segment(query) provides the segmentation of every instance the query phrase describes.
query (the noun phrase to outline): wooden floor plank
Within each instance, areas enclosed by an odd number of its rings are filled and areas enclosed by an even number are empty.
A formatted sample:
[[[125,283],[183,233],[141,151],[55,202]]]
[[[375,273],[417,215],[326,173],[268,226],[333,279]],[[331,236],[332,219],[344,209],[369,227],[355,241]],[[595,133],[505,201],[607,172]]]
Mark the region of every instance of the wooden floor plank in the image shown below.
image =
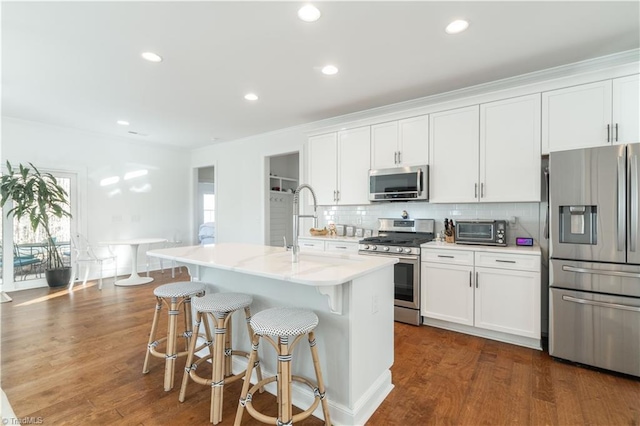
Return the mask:
[[[163,360],[152,357],[150,374],[141,372],[155,301],[152,292],[156,285],[172,281],[170,274],[153,273],[154,284],[128,288],[116,287],[107,279],[101,292],[93,281],[72,291],[37,289],[11,293],[12,302],[0,305],[2,335],[0,340],[2,385],[18,416],[42,417],[45,424],[165,425],[208,424],[211,389],[190,382],[185,403],[177,401],[184,360],[179,360],[173,391],[163,391]],[[555,361],[547,353],[430,327],[395,323],[395,360],[392,370],[393,391],[369,420],[368,425],[584,425],[640,425],[640,380]],[[241,382],[236,382],[225,388],[222,426],[233,424]],[[270,415],[276,412],[275,398],[269,394],[260,394],[254,400],[256,407]],[[319,419],[311,418],[297,424],[305,426],[322,425]],[[242,425],[261,424],[245,414]],[[185,270],[175,280],[189,280]],[[167,329],[164,314],[159,330]]]

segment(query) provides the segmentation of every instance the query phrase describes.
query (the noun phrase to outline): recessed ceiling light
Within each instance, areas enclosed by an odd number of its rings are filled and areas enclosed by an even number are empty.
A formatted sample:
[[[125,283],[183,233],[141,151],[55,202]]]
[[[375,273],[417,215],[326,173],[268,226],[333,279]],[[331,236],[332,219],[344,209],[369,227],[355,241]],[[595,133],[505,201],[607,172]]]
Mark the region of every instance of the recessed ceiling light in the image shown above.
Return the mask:
[[[249,93],[244,96],[245,99],[250,101],[254,101],[258,100],[258,96],[256,94],[252,93]]]
[[[155,53],[151,52],[143,52],[141,56],[146,60],[153,62],[160,62],[164,59],[161,56]]]
[[[128,126],[130,123],[127,121],[123,120],[119,120],[118,119],[117,124],[124,126]]]
[[[328,65],[322,68],[322,73],[326,75],[334,75],[338,73],[338,68],[333,65]]]
[[[462,32],[468,28],[469,24],[467,21],[463,20],[455,20],[448,25],[445,30],[447,34],[456,34]]]
[[[320,18],[321,14],[319,10],[314,6],[309,4],[304,6],[298,10],[298,17],[302,20],[306,22],[315,22]]]

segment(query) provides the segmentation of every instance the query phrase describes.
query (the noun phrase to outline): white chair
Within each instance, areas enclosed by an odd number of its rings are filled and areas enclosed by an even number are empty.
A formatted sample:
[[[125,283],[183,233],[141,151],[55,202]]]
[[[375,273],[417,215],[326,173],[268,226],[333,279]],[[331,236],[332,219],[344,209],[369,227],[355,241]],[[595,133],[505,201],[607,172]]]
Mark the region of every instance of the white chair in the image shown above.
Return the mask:
[[[74,261],[76,274],[79,273],[79,266],[81,263],[86,264],[83,281],[83,285],[86,285],[90,269],[90,264],[98,263],[100,267],[99,284],[99,290],[102,289],[103,263],[106,262],[114,262],[114,283],[117,278],[117,256],[114,254],[109,246],[99,246],[95,247],[91,245],[85,237],[80,234],[71,237],[72,248],[75,256]],[[73,288],[75,281],[75,275],[70,288]]]
[[[166,241],[161,243],[157,243],[155,245],[149,244],[149,251],[153,248],[170,248],[180,246],[182,243],[182,241]],[[181,273],[182,271],[181,266],[177,265],[175,260],[171,260],[171,268],[172,278],[175,278],[175,268],[177,267]],[[146,276],[149,277],[150,271],[150,258],[151,257],[147,256],[146,261]],[[161,273],[164,273],[163,259],[159,258]]]

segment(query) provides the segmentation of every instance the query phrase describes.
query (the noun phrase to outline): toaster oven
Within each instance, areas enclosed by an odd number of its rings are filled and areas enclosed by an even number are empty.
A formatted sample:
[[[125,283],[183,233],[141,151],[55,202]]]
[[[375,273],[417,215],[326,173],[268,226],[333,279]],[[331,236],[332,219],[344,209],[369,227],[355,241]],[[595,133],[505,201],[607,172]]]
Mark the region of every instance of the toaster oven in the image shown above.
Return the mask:
[[[507,245],[506,233],[507,225],[505,220],[458,220],[455,227],[455,242],[461,244],[477,244],[482,245],[505,246]]]

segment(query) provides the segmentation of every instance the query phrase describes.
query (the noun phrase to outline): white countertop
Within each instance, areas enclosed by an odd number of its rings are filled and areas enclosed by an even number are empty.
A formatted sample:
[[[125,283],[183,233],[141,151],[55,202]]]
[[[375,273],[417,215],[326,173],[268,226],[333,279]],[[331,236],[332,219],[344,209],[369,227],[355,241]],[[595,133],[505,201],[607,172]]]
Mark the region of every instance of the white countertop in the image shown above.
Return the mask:
[[[444,249],[490,252],[507,253],[516,254],[535,255],[540,256],[541,254],[540,245],[535,245],[530,247],[513,245],[504,247],[496,246],[489,246],[465,244],[460,244],[441,242],[432,241],[421,245],[421,248]]]
[[[396,263],[398,260],[394,258],[340,254],[328,252],[300,252],[298,263],[292,263],[292,253],[283,248],[277,247],[237,243],[222,243],[216,244],[168,248],[148,251],[149,256],[190,264],[233,271],[307,285],[320,286],[332,286],[339,285]]]

